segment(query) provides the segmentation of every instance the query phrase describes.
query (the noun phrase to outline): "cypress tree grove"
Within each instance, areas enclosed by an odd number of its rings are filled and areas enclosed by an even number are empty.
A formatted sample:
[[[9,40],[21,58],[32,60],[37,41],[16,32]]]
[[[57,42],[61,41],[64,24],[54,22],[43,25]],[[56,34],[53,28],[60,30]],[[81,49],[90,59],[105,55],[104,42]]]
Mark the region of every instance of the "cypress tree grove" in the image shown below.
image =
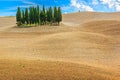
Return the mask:
[[[46,24],[47,21],[48,24],[57,23],[59,24],[61,20],[62,22],[62,15],[61,8],[60,7],[56,7],[56,5],[54,8],[50,7],[46,9],[45,8],[44,4],[41,11],[40,8],[37,4],[36,8],[35,6],[29,7],[29,9],[27,8],[24,10],[22,10],[22,13],[20,7],[18,7],[16,15],[16,20],[19,27],[21,24],[36,24],[34,25],[39,24],[43,25]]]

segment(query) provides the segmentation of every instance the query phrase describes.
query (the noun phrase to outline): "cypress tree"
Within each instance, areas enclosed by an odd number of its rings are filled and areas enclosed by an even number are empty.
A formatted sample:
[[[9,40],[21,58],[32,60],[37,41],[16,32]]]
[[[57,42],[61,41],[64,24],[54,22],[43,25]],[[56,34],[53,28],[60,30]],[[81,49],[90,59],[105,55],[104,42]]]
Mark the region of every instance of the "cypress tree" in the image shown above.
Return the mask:
[[[37,15],[39,15],[37,10],[37,6],[35,9],[35,16],[36,20],[35,18],[36,22],[37,25],[38,21],[39,16]]]
[[[59,25],[60,21],[62,21],[62,14],[61,9],[62,8],[58,7],[58,11],[57,14],[58,12],[57,17],[57,21]]]
[[[47,21],[51,23],[53,20],[53,14],[51,6],[47,11]]]
[[[41,11],[40,16],[41,24],[44,24],[44,13],[45,12]]]
[[[50,17],[49,10],[46,10],[47,18],[47,22],[50,22]]]
[[[42,11],[40,9],[39,16],[39,24],[41,24],[41,13]]]
[[[21,24],[21,11],[19,6],[16,14],[16,18],[18,26],[22,25]]]
[[[34,7],[31,7],[30,12],[31,16],[30,14],[31,23],[34,24],[35,22],[35,18],[34,11]]]
[[[51,6],[49,10],[50,16],[50,22],[54,21],[53,20],[53,12]]]
[[[58,12],[56,6],[54,8],[54,22],[57,22]]]
[[[46,23],[47,18],[45,8],[43,4],[43,11],[42,9],[43,19],[43,24],[47,24]]]
[[[43,4],[43,10],[42,8],[44,15],[45,13],[45,6]]]
[[[40,9],[38,5],[37,6],[37,22],[39,25],[40,21]]]
[[[31,15],[32,21],[31,19],[33,25],[34,23],[34,9],[33,8],[35,7],[32,7],[31,10]]]
[[[34,19],[35,25],[37,22],[37,10],[35,6],[34,8]]]
[[[28,8],[26,8],[25,11],[25,20],[28,25],[29,23],[29,15]]]
[[[22,12],[22,19],[21,17],[22,21],[21,19],[22,24],[25,24],[25,14],[23,9]]]
[[[29,21],[31,25],[32,23],[32,8],[30,6],[29,11]]]
[[[30,24],[34,24],[34,14],[33,7],[30,7],[29,12],[29,20]]]

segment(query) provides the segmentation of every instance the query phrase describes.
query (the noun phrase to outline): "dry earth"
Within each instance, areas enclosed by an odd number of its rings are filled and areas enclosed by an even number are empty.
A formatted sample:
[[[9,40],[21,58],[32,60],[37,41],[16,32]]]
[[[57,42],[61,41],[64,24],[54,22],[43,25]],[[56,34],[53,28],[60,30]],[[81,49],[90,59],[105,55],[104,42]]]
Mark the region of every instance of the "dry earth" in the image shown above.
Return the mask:
[[[60,26],[43,26],[27,28],[20,28],[13,27],[11,26],[15,26],[15,17],[4,17],[0,18],[0,80],[120,80],[120,13],[104,13],[86,12],[82,12],[80,13],[64,14],[63,17],[63,21]]]

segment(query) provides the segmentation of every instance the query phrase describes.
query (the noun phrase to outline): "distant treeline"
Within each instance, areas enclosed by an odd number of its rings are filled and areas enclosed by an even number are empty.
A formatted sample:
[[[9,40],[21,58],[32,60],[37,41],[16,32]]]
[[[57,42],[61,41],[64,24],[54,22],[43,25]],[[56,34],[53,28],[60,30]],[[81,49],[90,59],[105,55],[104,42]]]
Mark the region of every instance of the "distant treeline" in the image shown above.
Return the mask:
[[[56,7],[56,5],[53,9],[52,7],[46,8],[43,6],[42,9],[42,11],[39,6],[35,6],[31,7],[21,10],[19,6],[16,14],[16,19],[18,27],[19,26],[25,24],[31,24],[29,25],[34,24],[42,25],[49,24],[54,24],[52,23],[57,24],[59,25],[59,24],[62,20],[62,15],[61,8],[60,7]]]

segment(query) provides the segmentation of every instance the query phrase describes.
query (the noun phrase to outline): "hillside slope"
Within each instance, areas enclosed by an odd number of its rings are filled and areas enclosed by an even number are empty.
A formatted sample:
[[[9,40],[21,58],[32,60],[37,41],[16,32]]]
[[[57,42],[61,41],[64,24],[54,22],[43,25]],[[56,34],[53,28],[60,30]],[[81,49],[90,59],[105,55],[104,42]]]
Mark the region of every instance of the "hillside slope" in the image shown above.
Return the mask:
[[[16,25],[15,18],[16,17],[8,18],[0,18],[0,22],[1,26],[0,31],[0,79],[3,80],[25,80],[23,79],[30,80],[119,80],[120,78],[120,23],[120,16],[119,18],[120,13],[106,13],[84,12],[80,12],[82,13],[77,13],[67,14],[63,15],[63,20],[61,24],[61,26],[42,26],[26,28],[20,28],[12,27],[10,26]],[[6,24],[3,24],[4,19],[6,22]]]
[[[78,12],[78,13],[64,14],[63,17],[63,24],[70,26],[77,26],[84,23],[91,21],[95,21],[98,20],[96,21],[101,20],[120,20],[120,13],[119,12],[117,13],[106,13],[102,12],[104,13],[100,12],[102,13],[98,12]]]
[[[8,28],[10,28],[16,25],[16,20],[15,19],[17,18],[13,17],[0,17],[0,31],[4,30]]]

